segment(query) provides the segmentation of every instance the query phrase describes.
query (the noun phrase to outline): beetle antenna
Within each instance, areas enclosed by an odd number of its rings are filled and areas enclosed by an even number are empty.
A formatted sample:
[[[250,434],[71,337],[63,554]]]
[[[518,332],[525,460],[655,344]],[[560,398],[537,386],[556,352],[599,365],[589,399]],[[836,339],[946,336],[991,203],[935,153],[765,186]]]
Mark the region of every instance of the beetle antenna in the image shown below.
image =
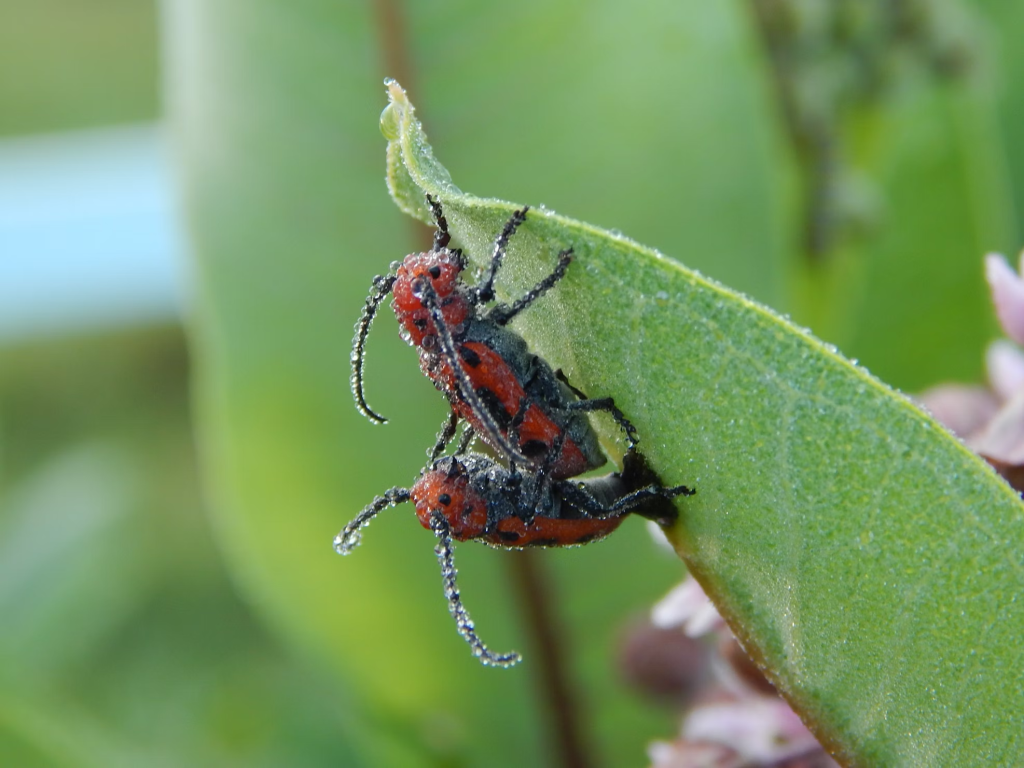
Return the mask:
[[[433,510],[430,520],[430,527],[439,540],[435,550],[441,567],[445,594],[450,612],[456,623],[459,633],[471,647],[473,653],[485,666],[510,667],[521,661],[521,655],[515,651],[505,654],[496,654],[489,650],[475,632],[475,626],[463,604],[456,580],[457,572],[454,563],[453,546],[449,524],[439,510]]]
[[[365,343],[370,328],[381,302],[391,291],[398,276],[389,274],[385,276],[375,276],[361,316],[356,326],[356,334],[353,340],[351,357],[352,367],[351,386],[357,409],[373,423],[384,424],[388,419],[374,412],[366,402],[363,389],[363,372],[365,357]]]
[[[381,496],[377,497],[350,522],[339,533],[335,538],[333,544],[335,550],[338,554],[348,555],[361,543],[361,530],[367,526],[372,519],[384,509],[408,501],[411,497],[411,492],[408,488],[394,487]]]

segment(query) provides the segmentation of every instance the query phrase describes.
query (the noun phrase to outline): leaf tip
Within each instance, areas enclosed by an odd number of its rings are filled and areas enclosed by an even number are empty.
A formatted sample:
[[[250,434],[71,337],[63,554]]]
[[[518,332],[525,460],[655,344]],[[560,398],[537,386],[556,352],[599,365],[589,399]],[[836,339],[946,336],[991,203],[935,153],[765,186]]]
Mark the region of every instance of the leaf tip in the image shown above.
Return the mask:
[[[414,109],[401,85],[394,78],[386,78],[384,82],[389,96],[389,103],[382,112],[380,118],[380,130],[384,137],[390,142],[396,141],[400,138],[402,123],[412,117]]]
[[[401,210],[427,223],[433,221],[423,199],[424,192],[448,196],[460,195],[461,191],[454,185],[446,169],[434,158],[432,150],[420,123],[415,117],[415,110],[405,91],[399,83],[391,77],[384,80],[390,101],[382,113],[380,119],[380,130],[388,142],[387,155],[387,184],[392,197]]]

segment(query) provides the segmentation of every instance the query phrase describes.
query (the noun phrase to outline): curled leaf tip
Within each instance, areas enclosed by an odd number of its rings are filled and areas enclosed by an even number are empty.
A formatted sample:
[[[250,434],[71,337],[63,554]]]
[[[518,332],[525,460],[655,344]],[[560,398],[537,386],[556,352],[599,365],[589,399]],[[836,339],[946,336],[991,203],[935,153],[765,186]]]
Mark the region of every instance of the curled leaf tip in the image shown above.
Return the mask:
[[[384,79],[384,84],[387,86],[389,98],[392,104],[396,104],[407,109],[412,113],[413,109],[411,104],[404,89],[396,79],[388,77]]]
[[[390,103],[381,113],[379,126],[382,134],[389,142],[395,141],[400,137],[399,119],[393,107]]]
[[[403,119],[407,114],[410,118],[414,110],[403,88],[395,79],[389,77],[384,79],[389,98],[389,103],[381,113],[380,122],[380,130],[389,143],[397,141],[401,135],[401,124]]]
[[[420,121],[415,116],[415,110],[402,86],[392,78],[385,81],[390,101],[379,119],[382,133],[388,141],[387,156],[387,184],[392,197],[401,210],[429,224],[432,219],[424,201],[424,192],[444,197],[460,195],[461,191],[454,185],[448,172],[435,158]]]

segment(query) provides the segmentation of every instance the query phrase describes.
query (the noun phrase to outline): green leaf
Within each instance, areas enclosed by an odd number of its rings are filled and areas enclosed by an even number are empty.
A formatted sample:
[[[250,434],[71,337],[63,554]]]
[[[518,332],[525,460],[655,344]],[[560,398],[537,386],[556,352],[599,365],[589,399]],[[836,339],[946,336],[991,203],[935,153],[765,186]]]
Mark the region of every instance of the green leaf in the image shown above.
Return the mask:
[[[987,465],[912,403],[785,318],[633,241],[544,210],[533,210],[510,251],[501,289],[514,296],[550,269],[557,251],[571,245],[577,257],[565,280],[523,317],[519,327],[533,347],[588,394],[612,395],[641,432],[643,449],[667,482],[693,484],[699,495],[680,504],[682,519],[671,534],[679,552],[747,647],[819,736],[849,765],[1011,765],[1024,760],[1018,720],[1024,708],[1020,645],[1024,616],[1014,603],[1024,587],[1024,508],[1017,496]],[[440,197],[456,237],[482,265],[494,234],[516,205],[460,193],[433,155],[404,91],[394,82],[382,123],[389,141],[389,178],[399,207],[426,217],[417,195],[426,191]],[[612,441],[616,430],[605,422],[602,433]]]

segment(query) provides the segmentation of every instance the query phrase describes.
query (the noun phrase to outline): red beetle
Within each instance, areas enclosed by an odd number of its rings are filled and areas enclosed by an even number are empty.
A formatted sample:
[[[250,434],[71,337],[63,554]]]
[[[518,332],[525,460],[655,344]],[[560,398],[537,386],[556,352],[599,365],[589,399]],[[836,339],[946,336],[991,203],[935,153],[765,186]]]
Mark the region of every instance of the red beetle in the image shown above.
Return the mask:
[[[496,654],[489,650],[475,633],[474,626],[461,601],[456,582],[452,540],[476,540],[497,548],[550,547],[578,546],[604,537],[619,527],[626,514],[637,513],[666,524],[676,519],[677,511],[670,500],[681,495],[691,495],[695,492],[686,486],[664,487],[635,450],[625,454],[623,472],[579,480],[554,480],[539,473],[509,469],[481,454],[452,455],[432,461],[411,488],[395,487],[378,497],[342,530],[333,542],[338,554],[348,554],[360,543],[361,531],[382,509],[412,500],[420,523],[434,532],[439,540],[436,551],[441,565],[445,594],[459,631],[484,665],[508,667],[521,660],[519,653]]]
[[[381,301],[389,294],[405,340],[418,349],[421,369],[449,401],[453,409],[429,457],[436,459],[454,436],[459,418],[466,420],[470,429],[509,460],[530,466],[557,479],[572,478],[607,462],[585,413],[607,410],[626,433],[631,450],[639,440],[635,429],[610,398],[588,399],[539,357],[530,353],[524,340],[507,324],[562,278],[572,260],[572,249],[562,251],[554,271],[511,305],[498,303],[483,311],[481,307],[494,299],[494,283],[511,237],[526,218],[528,207],[515,212],[498,235],[488,271],[474,287],[461,280],[467,264],[461,250],[447,248],[451,237],[439,202],[427,196],[437,224],[432,251],[408,255],[403,262],[394,264],[392,274],[375,278],[353,341],[353,393],[359,410],[376,424],[387,421],[366,404],[362,377],[366,338]]]

